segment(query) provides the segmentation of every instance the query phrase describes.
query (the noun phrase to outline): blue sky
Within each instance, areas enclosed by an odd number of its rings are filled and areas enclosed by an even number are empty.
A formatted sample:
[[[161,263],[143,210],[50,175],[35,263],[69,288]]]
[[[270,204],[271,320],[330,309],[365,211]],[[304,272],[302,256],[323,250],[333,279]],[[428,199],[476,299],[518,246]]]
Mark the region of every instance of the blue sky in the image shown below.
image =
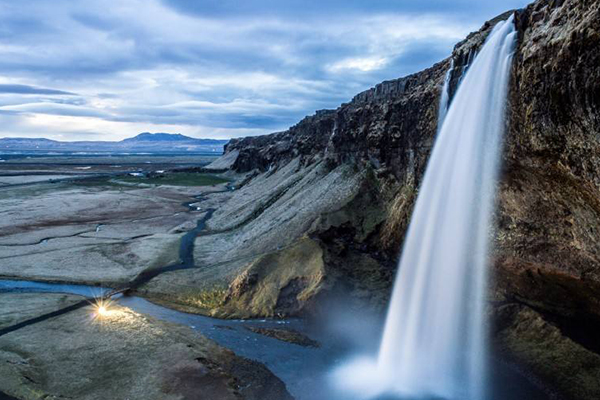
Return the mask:
[[[0,0],[0,137],[45,137],[61,140],[119,140],[144,131],[181,133],[196,137],[228,138],[268,133],[284,129],[318,109],[333,108],[379,82],[419,71],[448,56],[455,43],[496,15],[506,10],[526,6],[525,0],[484,1],[480,0],[288,0],[218,0],[202,1],[180,0]]]

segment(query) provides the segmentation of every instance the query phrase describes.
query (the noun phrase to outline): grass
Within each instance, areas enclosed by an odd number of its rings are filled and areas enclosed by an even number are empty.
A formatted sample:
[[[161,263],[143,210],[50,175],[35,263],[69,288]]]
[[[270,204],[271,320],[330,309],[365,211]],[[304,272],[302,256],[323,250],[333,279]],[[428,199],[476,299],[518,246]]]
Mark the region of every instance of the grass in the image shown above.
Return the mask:
[[[126,189],[128,186],[117,183],[119,182],[114,181],[110,178],[106,177],[95,177],[93,178],[79,179],[71,181],[70,183],[77,186],[90,188],[95,187],[108,187],[114,189]]]
[[[201,173],[196,173],[183,172],[179,173],[168,173],[163,175],[146,177],[142,176],[141,177],[126,175],[128,176],[120,176],[112,178],[104,177],[100,177],[76,180],[72,182],[74,185],[86,187],[108,187],[114,189],[135,189],[139,185],[160,185],[183,186],[209,186],[228,182],[228,180],[211,174]]]
[[[180,301],[184,304],[194,307],[209,310],[219,307],[224,303],[228,291],[227,288],[215,286],[207,289],[201,290],[190,291],[180,298]]]
[[[196,173],[182,172],[180,173],[170,173],[163,175],[147,177],[140,177],[132,176],[120,177],[114,182],[124,182],[128,184],[138,184],[161,185],[184,186],[209,186],[228,182],[228,180],[214,175],[202,173]]]

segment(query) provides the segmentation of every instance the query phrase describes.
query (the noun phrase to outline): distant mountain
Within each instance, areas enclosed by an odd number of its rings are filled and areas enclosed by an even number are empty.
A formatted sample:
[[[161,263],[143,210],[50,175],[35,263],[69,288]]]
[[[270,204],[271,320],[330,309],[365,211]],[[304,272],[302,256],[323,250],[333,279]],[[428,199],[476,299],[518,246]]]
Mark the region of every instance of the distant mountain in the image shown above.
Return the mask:
[[[164,141],[168,142],[181,141],[191,141],[198,140],[181,134],[157,133],[143,132],[134,137],[125,139],[120,142],[128,142],[151,141]]]
[[[0,152],[17,152],[21,151],[50,152],[136,152],[163,153],[201,153],[222,154],[224,145],[229,141],[212,139],[197,139],[180,134],[158,133],[145,132],[133,137],[116,142],[106,141],[87,141],[65,142],[41,138],[0,138]]]
[[[121,143],[134,142],[201,142],[204,144],[221,144],[228,141],[212,139],[197,139],[180,134],[156,133],[145,132],[141,133],[134,137],[125,139],[121,141]]]

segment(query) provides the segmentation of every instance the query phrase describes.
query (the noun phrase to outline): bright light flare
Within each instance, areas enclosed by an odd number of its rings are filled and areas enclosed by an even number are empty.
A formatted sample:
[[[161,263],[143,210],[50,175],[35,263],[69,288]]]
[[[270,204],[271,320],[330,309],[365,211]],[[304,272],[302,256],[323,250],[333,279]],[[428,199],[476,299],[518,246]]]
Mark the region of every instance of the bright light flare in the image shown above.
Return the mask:
[[[100,298],[96,300],[92,304],[94,308],[94,318],[105,318],[111,315],[112,314],[112,310],[110,308],[112,301],[109,299],[104,299]]]

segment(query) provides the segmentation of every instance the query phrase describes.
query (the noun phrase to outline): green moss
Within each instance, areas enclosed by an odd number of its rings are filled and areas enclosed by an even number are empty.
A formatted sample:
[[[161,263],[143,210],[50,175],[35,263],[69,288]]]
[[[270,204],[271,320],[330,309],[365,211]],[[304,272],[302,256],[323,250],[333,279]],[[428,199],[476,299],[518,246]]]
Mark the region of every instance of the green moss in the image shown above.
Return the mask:
[[[135,189],[135,187],[123,185],[115,181],[108,177],[95,177],[91,178],[72,180],[71,184],[79,187],[92,188],[107,188],[115,190],[120,190]]]
[[[201,289],[188,291],[186,294],[180,297],[180,302],[191,307],[209,310],[220,307],[224,302],[227,292],[227,288],[223,287],[215,286],[207,289]]]

